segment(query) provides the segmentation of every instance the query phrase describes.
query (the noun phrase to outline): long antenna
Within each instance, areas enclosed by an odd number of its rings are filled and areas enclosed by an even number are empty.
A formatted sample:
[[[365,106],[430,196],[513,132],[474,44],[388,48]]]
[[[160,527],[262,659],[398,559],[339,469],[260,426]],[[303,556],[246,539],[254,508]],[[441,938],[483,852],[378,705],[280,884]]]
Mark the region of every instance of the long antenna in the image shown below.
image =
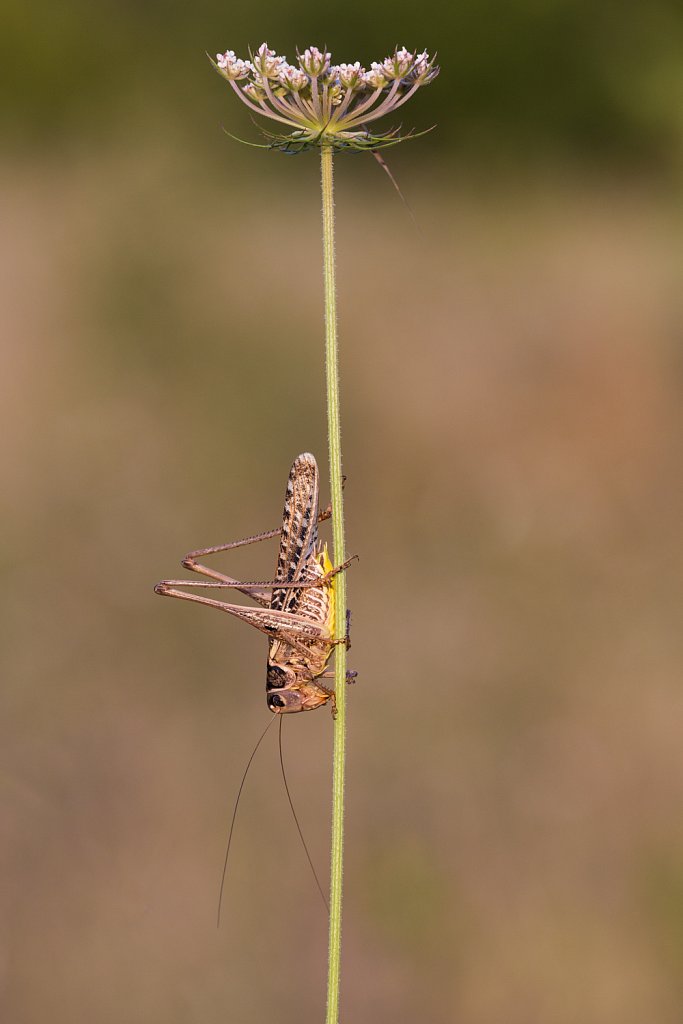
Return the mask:
[[[383,171],[385,172],[399,196],[406,209],[416,231],[421,240],[424,242],[424,237],[421,229],[414,212],[400,188],[397,181],[385,160],[378,150],[371,150],[373,156]]]
[[[282,732],[283,716],[279,715],[280,720],[278,736],[279,753],[281,770],[285,789],[294,820],[312,872],[326,910],[329,915],[329,905],[317,874],[305,840],[303,834],[293,803],[288,785],[284,766],[282,740]]]
[[[229,856],[237,812],[242,792],[250,767],[259,747],[270,727],[274,724],[275,718],[272,718],[260,736],[254,748],[244,771],[238,791],[234,806],[228,837],[220,884],[217,912],[217,928],[220,928],[221,910],[222,900]]]

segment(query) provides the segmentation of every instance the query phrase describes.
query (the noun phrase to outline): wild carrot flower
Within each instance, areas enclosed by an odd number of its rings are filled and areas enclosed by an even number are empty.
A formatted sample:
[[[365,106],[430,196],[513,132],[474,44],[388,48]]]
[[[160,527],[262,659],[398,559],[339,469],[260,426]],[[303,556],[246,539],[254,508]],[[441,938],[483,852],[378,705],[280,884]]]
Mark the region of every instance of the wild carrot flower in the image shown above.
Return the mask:
[[[310,46],[291,64],[264,43],[249,60],[239,59],[231,49],[217,55],[214,66],[250,110],[277,123],[279,133],[265,132],[270,141],[265,147],[295,152],[314,147],[319,148],[321,167],[325,333],[325,370],[333,552],[336,576],[334,582],[334,631],[335,641],[334,691],[336,703],[333,752],[329,921],[329,946],[326,1024],[338,1024],[339,1016],[343,874],[346,725],[346,683],[352,674],[345,669],[348,628],[345,572],[338,571],[347,567],[344,520],[335,254],[335,216],[333,196],[333,164],[336,149],[371,150],[382,165],[386,166],[376,150],[415,135],[401,136],[398,129],[375,135],[368,126],[405,104],[420,87],[434,80],[440,69],[426,52],[413,54],[402,46],[388,57],[365,68],[359,63],[333,65],[330,52]]]
[[[392,112],[409,100],[418,88],[431,82],[439,72],[439,68],[425,51],[415,55],[402,46],[381,62],[373,62],[367,71],[360,63],[332,65],[331,54],[312,46],[298,55],[298,64],[292,65],[263,43],[250,60],[241,60],[230,50],[217,55],[214,67],[226,79],[242,101],[255,112],[294,130],[286,134],[266,133],[271,140],[270,145],[290,152],[322,145],[337,149],[375,149],[402,141],[397,129],[377,136],[367,129],[368,124]]]

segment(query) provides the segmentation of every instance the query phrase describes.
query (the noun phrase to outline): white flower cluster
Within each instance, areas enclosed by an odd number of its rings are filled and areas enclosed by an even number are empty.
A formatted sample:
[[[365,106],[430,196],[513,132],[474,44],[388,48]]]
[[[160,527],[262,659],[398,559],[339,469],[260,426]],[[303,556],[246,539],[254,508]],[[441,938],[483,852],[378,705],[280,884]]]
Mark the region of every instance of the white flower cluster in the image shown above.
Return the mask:
[[[216,56],[215,67],[252,110],[296,129],[299,138],[312,143],[351,146],[371,137],[365,127],[367,123],[385,115],[407,101],[419,87],[432,81],[440,70],[426,51],[415,55],[403,46],[381,62],[373,62],[367,71],[360,63],[332,65],[330,53],[311,46],[298,55],[298,64],[292,64],[263,43],[249,61],[237,58],[232,49]],[[235,83],[247,79],[239,88]]]
[[[254,68],[250,61],[246,61],[236,58],[234,51],[229,50],[222,54],[217,54],[216,61],[217,66],[225,77],[232,80],[236,80],[244,78],[254,71]]]

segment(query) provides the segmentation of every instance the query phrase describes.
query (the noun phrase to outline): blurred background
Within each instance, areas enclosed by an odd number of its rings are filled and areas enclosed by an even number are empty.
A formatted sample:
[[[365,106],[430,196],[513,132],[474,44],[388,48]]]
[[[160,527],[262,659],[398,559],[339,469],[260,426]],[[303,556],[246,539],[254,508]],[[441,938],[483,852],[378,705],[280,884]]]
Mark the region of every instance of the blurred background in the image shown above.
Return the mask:
[[[258,129],[203,56],[230,47],[242,55],[265,39],[281,53],[326,42],[336,61],[378,61],[398,44],[438,51],[443,74],[400,112],[404,128],[437,130],[386,154],[422,232],[370,155],[345,155],[335,162],[348,544],[361,558],[349,572],[356,685],[351,692],[343,1020],[465,1024],[673,1024],[681,1021],[683,932],[681,529],[681,184],[683,169],[683,12],[675,0],[630,4],[518,0],[241,7],[213,3],[9,3],[2,38],[2,374],[2,795],[0,992],[7,1024],[316,1021],[323,1019],[327,923],[285,802],[273,729],[257,755],[239,814],[219,932],[214,925],[218,886],[231,805],[252,747],[265,724],[265,639],[227,616],[154,596],[154,582],[178,574],[184,552],[278,525],[289,464],[304,449],[326,462],[317,155],[291,158],[238,145],[221,130],[259,143]],[[326,711],[285,720],[284,742],[290,785],[318,872],[327,875],[331,719]],[[263,545],[216,564],[249,579],[272,575],[276,548]]]

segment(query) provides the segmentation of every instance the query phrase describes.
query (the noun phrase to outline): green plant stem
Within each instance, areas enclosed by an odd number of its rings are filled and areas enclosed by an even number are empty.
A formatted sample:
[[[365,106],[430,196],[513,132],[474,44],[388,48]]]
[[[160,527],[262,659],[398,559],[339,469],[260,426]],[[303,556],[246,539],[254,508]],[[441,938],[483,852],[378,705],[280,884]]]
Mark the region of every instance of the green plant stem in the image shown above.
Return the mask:
[[[341,565],[345,560],[339,388],[334,239],[333,152],[331,147],[321,146],[325,319],[326,383],[334,565]],[[335,687],[337,711],[334,727],[330,893],[328,980],[326,1024],[337,1024],[339,1013],[344,820],[344,792],[346,725],[346,646],[338,643],[335,658]],[[346,634],[346,578],[343,570],[335,578],[335,635],[339,638]]]

